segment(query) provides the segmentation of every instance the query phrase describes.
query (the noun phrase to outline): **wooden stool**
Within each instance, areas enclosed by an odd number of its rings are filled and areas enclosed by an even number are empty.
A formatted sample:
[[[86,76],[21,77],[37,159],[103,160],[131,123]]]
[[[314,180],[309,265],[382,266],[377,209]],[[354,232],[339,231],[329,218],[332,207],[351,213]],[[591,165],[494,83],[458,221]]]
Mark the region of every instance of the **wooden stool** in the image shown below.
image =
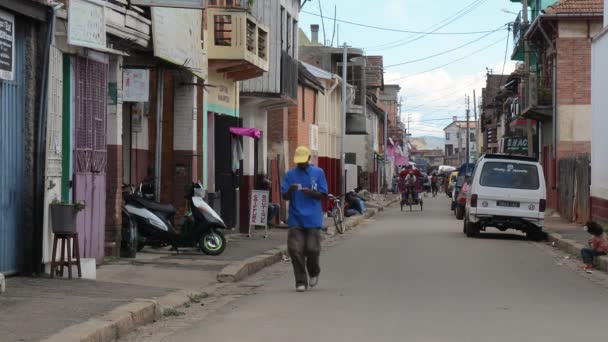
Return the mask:
[[[53,279],[56,273],[61,277],[63,277],[63,270],[67,265],[69,278],[72,279],[72,266],[76,264],[78,272],[78,277],[82,278],[81,264],[79,250],[78,233],[55,233],[53,245],[50,277]],[[60,260],[56,262],[57,246],[58,240],[61,240],[61,253]],[[65,259],[66,251],[67,253],[67,262]],[[74,244],[72,249],[70,241]],[[71,261],[73,256],[75,256],[75,260]]]

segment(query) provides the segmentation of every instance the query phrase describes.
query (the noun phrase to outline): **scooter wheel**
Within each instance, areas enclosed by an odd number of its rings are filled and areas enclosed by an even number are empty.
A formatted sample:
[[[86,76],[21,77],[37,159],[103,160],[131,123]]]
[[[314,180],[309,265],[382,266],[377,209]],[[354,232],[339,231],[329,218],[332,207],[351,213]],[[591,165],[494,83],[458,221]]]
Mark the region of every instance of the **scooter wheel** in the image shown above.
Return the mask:
[[[202,252],[208,255],[212,255],[214,256],[222,254],[226,247],[226,239],[224,235],[221,231],[212,229],[202,235],[199,242],[199,247]]]

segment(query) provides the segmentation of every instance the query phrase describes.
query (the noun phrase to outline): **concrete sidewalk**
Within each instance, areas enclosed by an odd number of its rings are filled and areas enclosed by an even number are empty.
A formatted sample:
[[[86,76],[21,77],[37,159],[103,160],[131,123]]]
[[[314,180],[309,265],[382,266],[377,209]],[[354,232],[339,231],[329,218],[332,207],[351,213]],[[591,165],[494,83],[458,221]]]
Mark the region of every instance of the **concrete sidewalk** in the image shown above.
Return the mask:
[[[581,253],[581,249],[588,246],[588,242],[591,237],[584,229],[583,226],[578,224],[569,222],[558,216],[552,215],[545,218],[545,230],[548,234],[549,242],[555,247],[578,258],[580,258]],[[603,256],[596,258],[596,268],[602,271],[608,272],[608,256]]]
[[[199,297],[212,296],[227,285],[221,283],[239,281],[256,272],[281,260],[286,253],[286,243],[287,229],[272,229],[265,240],[263,231],[255,231],[251,238],[240,234],[229,234],[226,251],[220,256],[208,256],[195,249],[181,249],[179,254],[166,248],[154,249],[146,247],[135,259],[123,259],[108,262],[97,269],[97,280],[33,278],[16,277],[8,278],[6,293],[0,294],[0,341],[97,341],[111,341],[144,324],[150,323],[161,318],[165,310],[177,308]],[[364,216],[349,218],[345,221],[345,228],[350,229],[394,202],[391,197],[385,202],[377,205],[380,209],[369,209]],[[329,239],[336,234],[331,219],[325,237]]]

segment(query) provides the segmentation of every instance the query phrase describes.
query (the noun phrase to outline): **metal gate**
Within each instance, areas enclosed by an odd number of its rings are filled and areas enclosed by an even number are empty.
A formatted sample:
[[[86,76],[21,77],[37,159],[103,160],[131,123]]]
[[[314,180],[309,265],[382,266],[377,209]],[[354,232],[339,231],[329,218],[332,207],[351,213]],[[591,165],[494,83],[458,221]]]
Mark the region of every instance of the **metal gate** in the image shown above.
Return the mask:
[[[0,272],[5,273],[19,272],[22,266],[21,257],[23,243],[22,226],[23,195],[24,139],[23,131],[24,127],[24,68],[23,61],[25,60],[24,45],[25,34],[19,25],[15,25],[15,60],[14,79],[10,81],[0,79],[0,213]]]
[[[107,94],[108,80],[108,65],[91,59],[76,57],[75,64],[75,81],[76,85],[75,94],[75,133],[74,170],[75,175],[74,190],[74,200],[79,201],[85,201],[85,209],[78,215],[78,230],[81,256],[87,258],[95,258],[99,264],[103,261],[104,254],[106,183],[106,164],[107,160],[106,133]]]

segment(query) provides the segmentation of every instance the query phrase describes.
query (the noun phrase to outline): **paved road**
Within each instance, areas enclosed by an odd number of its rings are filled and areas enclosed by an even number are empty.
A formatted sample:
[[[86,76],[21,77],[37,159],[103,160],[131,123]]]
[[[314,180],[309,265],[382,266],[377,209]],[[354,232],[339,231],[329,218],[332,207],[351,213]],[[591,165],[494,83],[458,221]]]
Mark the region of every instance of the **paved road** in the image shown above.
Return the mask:
[[[599,337],[608,337],[608,295],[606,278],[602,275],[588,276],[574,269],[573,263],[552,251],[550,247],[526,241],[519,235],[487,234],[481,239],[468,239],[462,233],[462,221],[456,221],[448,210],[446,198],[428,199],[425,212],[402,213],[394,207],[352,237],[326,251],[322,258],[323,268],[319,288],[302,294],[293,292],[293,278],[286,265],[276,266],[286,272],[280,272],[254,295],[244,296],[199,320],[192,319],[161,339],[168,341],[217,341],[246,342],[375,341],[572,341],[595,340]]]

